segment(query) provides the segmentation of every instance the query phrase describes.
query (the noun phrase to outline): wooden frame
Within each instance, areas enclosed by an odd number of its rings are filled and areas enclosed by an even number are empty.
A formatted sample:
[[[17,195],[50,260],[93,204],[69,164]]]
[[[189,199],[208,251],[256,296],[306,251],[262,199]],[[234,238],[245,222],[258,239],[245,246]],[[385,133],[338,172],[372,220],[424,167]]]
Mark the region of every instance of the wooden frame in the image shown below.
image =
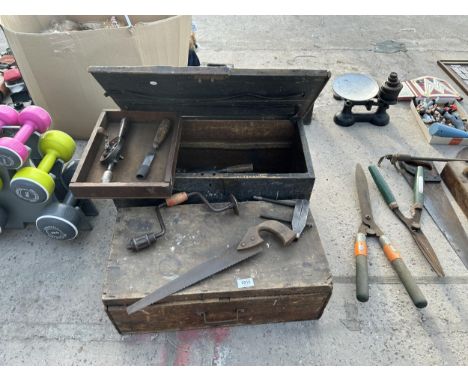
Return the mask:
[[[468,68],[468,60],[438,60],[437,62],[438,64],[449,76],[463,91],[467,96],[468,94],[468,80],[466,80],[467,82],[463,82],[463,80],[451,67],[451,65],[466,65]]]

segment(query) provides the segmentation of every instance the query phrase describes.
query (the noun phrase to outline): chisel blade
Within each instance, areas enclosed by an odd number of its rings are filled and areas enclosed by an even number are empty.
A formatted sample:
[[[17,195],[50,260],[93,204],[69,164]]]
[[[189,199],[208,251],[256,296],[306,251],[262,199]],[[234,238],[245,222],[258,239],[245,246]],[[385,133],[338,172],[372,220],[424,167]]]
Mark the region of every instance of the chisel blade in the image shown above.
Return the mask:
[[[264,246],[260,246],[244,251],[237,251],[233,248],[228,249],[221,255],[208,260],[183,274],[131,305],[126,309],[129,315],[145,308],[169,296],[201,281],[213,275],[245,260],[261,252]]]

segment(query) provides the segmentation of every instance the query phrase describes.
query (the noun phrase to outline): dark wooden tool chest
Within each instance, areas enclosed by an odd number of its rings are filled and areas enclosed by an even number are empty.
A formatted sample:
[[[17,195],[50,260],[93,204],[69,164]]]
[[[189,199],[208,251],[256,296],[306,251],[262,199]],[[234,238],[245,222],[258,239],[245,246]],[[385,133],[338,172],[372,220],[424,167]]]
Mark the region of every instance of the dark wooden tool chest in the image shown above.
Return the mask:
[[[151,332],[167,330],[203,328],[221,325],[233,325],[319,319],[332,293],[332,281],[328,265],[316,227],[310,215],[310,221],[314,226],[305,229],[302,238],[287,247],[282,247],[277,240],[269,234],[262,235],[267,242],[262,253],[250,259],[171,296],[132,315],[127,314],[126,307],[166,283],[206,260],[224,253],[235,256],[238,243],[249,227],[263,222],[258,216],[263,212],[279,215],[291,214],[291,208],[262,202],[240,202],[240,216],[233,215],[232,210],[214,214],[203,204],[184,205],[161,210],[168,231],[154,246],[136,254],[125,249],[128,239],[143,232],[159,230],[153,207],[119,208],[106,275],[103,296],[103,302],[109,317],[119,332]],[[254,286],[243,287],[246,283]]]
[[[91,67],[90,72],[121,110],[105,110],[95,127],[70,188],[78,198],[112,198],[118,208],[118,213],[104,287],[103,301],[110,319],[121,333],[201,328],[217,325],[231,325],[316,319],[320,317],[331,295],[332,283],[329,269],[316,227],[308,228],[300,239],[287,248],[282,248],[273,237],[266,234],[267,244],[261,253],[247,261],[171,296],[132,315],[127,314],[126,307],[199,263],[226,252],[230,255],[236,256],[235,248],[249,227],[262,222],[259,216],[262,208],[292,215],[292,208],[252,201],[254,195],[279,199],[310,199],[315,178],[306,135],[306,126],[311,120],[314,103],[331,74],[324,70],[258,70],[218,68],[120,67]],[[218,214],[210,212],[204,204],[187,204],[161,210],[168,232],[150,248],[135,254],[126,249],[130,237],[159,229],[154,207],[132,207],[137,205],[160,204],[160,199],[179,191],[199,191],[212,202],[225,202],[231,192],[241,203],[239,217],[228,211]],[[105,168],[99,162],[106,135],[116,136],[121,117],[127,117],[131,124],[122,160],[115,167],[115,182],[105,184],[98,182]],[[170,118],[173,126],[172,136],[161,145],[147,181],[134,179],[139,163],[150,147],[155,127],[162,118]],[[224,172],[220,170],[246,164],[253,169],[248,172]],[[253,284],[245,289],[242,279]]]
[[[251,200],[253,195],[284,199],[309,198],[313,187],[315,176],[304,127],[311,119],[314,102],[330,77],[330,72],[323,70],[257,70],[217,67],[193,68],[149,67],[91,67],[90,72],[119,106],[121,111],[104,111],[96,126],[84,152],[81,164],[70,187],[78,198],[140,199],[166,197],[176,191],[197,191],[205,193],[211,201],[224,201],[231,192],[240,200]],[[103,130],[111,130],[110,136],[117,135],[119,118],[127,116],[132,124],[122,160],[115,166],[116,182],[106,184],[100,183],[100,176],[105,169],[98,161],[104,146]],[[136,181],[135,175],[142,158],[150,148],[155,124],[166,115],[170,115],[173,120],[173,135],[162,146],[155,159],[148,180]],[[253,165],[253,171],[246,173],[219,173],[219,169],[242,164]]]

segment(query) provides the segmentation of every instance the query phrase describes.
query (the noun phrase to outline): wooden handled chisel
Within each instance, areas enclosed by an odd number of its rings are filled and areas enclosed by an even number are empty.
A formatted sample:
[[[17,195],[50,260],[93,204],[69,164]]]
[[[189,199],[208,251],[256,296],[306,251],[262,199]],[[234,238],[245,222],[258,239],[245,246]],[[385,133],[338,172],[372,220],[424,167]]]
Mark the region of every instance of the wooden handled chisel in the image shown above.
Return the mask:
[[[157,130],[153,141],[152,148],[146,155],[143,160],[140,166],[136,175],[137,179],[145,179],[149,172],[152,163],[156,155],[156,153],[162,143],[165,139],[169,132],[171,123],[169,119],[165,119],[161,121],[161,122]]]

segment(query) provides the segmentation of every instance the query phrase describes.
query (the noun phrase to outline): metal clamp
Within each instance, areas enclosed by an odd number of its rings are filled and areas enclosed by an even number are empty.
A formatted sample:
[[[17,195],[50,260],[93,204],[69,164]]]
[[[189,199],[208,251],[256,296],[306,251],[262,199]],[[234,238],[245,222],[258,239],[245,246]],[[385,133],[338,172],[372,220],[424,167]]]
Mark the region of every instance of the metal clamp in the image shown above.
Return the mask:
[[[207,319],[207,313],[205,312],[198,312],[197,314],[200,316],[202,316],[205,324],[216,324],[227,323],[238,322],[239,320],[239,313],[241,313],[245,312],[245,309],[236,309],[236,318],[227,320],[209,321]]]

